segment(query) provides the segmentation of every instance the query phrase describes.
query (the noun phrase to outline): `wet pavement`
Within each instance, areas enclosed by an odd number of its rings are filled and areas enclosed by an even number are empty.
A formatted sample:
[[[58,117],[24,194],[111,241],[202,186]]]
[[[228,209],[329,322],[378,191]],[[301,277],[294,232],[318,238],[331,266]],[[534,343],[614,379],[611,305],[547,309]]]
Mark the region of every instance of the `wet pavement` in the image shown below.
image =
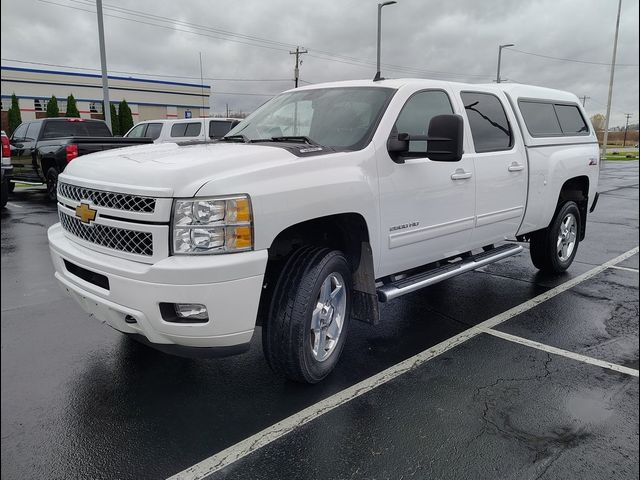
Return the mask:
[[[138,479],[168,477],[336,393],[538,295],[638,246],[638,162],[611,162],[602,170],[599,207],[588,219],[587,236],[570,271],[559,277],[542,276],[530,263],[528,252],[382,305],[382,324],[374,328],[354,321],[339,366],[325,382],[311,387],[285,382],[272,374],[262,358],[259,331],[248,354],[223,359],[193,360],[168,356],[137,344],[86,315],[55,284],[46,239],[46,228],[58,220],[53,206],[46,203],[42,188],[17,189],[2,217],[2,388],[2,478],[99,478]],[[212,475],[216,478],[638,478],[638,378],[518,344],[483,333],[383,385],[339,407]],[[638,272],[611,268],[496,327],[501,331],[622,366],[638,369]],[[638,269],[637,253],[618,266]]]

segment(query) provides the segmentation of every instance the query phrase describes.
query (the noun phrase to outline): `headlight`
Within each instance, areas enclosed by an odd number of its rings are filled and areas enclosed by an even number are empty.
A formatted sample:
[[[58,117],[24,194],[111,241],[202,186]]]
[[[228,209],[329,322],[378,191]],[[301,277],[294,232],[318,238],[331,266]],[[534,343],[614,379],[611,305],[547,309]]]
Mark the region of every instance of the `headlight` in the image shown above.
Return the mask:
[[[172,226],[172,254],[212,254],[236,252],[249,250],[253,248],[252,214],[250,199],[247,195],[205,199],[175,200],[173,208]]]

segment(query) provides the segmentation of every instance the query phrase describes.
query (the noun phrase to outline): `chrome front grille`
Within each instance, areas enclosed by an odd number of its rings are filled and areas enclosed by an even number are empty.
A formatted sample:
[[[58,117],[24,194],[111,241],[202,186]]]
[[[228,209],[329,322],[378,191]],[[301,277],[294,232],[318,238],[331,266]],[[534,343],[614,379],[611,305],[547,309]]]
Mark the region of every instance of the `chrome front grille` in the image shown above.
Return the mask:
[[[75,201],[90,200],[96,206],[132,212],[153,213],[155,209],[156,203],[155,198],[128,194],[119,193],[87,188],[59,182],[58,185],[58,195]]]
[[[90,226],[84,224],[76,218],[62,211],[59,211],[61,224],[64,229],[71,234],[83,240],[111,249],[123,252],[151,257],[153,254],[153,237],[152,233],[109,226],[95,223]]]

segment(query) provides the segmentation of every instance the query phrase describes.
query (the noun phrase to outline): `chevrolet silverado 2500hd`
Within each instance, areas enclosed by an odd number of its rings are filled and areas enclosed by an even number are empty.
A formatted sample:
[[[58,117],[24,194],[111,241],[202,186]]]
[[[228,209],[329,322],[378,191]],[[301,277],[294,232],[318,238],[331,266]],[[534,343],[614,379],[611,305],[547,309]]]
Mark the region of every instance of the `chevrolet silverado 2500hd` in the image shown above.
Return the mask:
[[[477,85],[410,79],[406,80],[354,81],[308,86],[283,93],[261,107],[218,142],[199,145],[156,144],[88,155],[69,164],[58,183],[59,222],[47,232],[58,281],[84,309],[114,328],[162,350],[185,355],[225,355],[246,350],[257,326],[261,326],[263,350],[270,368],[290,379],[311,383],[320,381],[336,366],[352,319],[377,324],[380,303],[520,252],[528,240],[533,264],[543,271],[562,272],[572,263],[580,241],[584,238],[588,212],[596,206],[599,157],[596,136],[575,94],[518,84]]]

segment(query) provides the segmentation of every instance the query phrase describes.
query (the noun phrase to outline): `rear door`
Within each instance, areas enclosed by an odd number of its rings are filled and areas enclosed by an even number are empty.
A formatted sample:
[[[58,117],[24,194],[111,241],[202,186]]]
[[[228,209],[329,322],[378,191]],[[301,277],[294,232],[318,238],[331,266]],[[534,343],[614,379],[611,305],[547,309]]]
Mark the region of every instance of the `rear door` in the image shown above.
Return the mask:
[[[512,111],[502,93],[462,91],[460,95],[471,134],[474,151],[473,155],[476,177],[476,213],[475,226],[472,238],[474,247],[489,245],[515,236],[523,217],[526,203],[528,170],[526,152]]]

